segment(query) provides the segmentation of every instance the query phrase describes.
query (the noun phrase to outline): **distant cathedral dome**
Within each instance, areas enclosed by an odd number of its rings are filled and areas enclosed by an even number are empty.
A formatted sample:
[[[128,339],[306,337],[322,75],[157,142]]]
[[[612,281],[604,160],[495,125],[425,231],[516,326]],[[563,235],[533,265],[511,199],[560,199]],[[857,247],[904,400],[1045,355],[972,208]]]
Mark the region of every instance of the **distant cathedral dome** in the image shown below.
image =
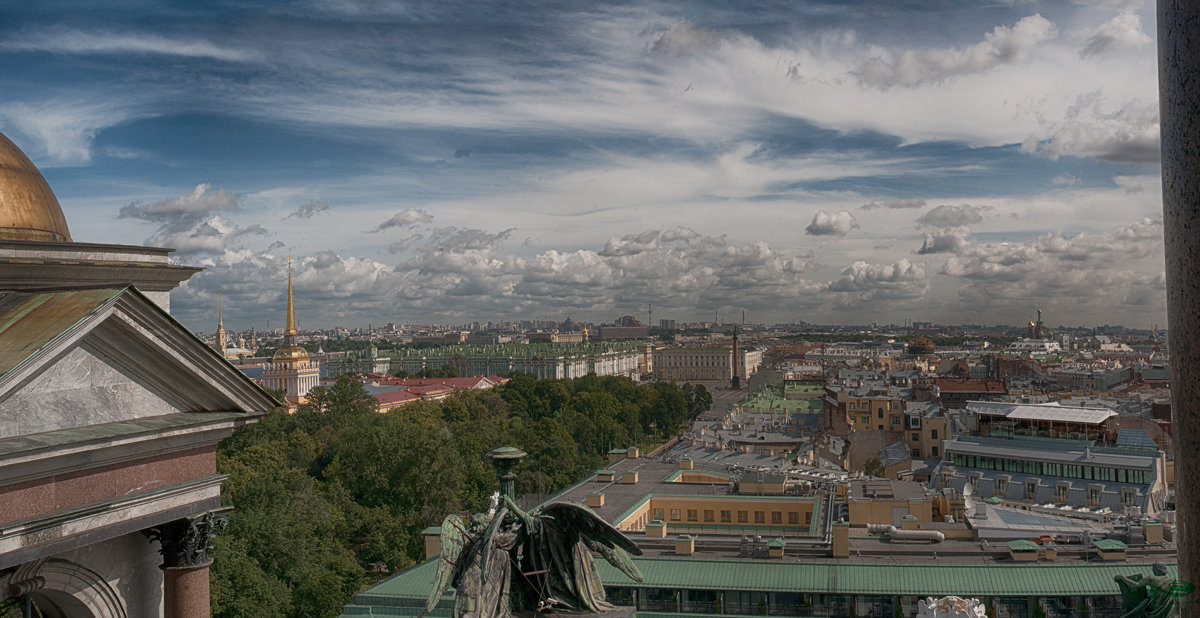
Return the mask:
[[[23,151],[0,132],[0,240],[58,241],[70,242],[71,238],[65,217],[57,199],[41,173]]]
[[[917,336],[910,340],[908,347],[908,353],[915,355],[932,354],[935,349],[935,343],[930,339],[923,336]]]
[[[289,346],[278,349],[273,356],[273,360],[280,361],[306,361],[310,358],[308,353],[304,348],[297,346]]]

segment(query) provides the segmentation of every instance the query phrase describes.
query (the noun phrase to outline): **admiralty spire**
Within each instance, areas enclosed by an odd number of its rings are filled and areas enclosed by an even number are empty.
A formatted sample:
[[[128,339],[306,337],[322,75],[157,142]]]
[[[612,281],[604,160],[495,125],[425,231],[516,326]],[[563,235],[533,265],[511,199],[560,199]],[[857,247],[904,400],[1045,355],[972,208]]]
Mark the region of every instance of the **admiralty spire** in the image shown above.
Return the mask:
[[[318,363],[310,359],[308,352],[298,345],[299,334],[296,325],[293,291],[291,258],[289,257],[288,274],[286,322],[282,346],[275,353],[271,363],[264,368],[262,381],[265,388],[283,391],[289,407],[293,409],[306,401],[308,393],[318,384],[320,371]]]

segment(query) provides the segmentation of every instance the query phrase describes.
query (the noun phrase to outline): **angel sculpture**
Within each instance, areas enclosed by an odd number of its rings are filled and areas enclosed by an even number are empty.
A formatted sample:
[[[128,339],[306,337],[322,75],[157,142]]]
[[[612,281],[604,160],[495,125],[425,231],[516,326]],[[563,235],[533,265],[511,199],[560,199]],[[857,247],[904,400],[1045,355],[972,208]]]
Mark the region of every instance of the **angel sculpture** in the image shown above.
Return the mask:
[[[605,599],[604,589],[594,565],[592,551],[597,553],[636,582],[643,576],[627,554],[642,555],[637,545],[585,506],[561,502],[549,504],[525,513],[507,496],[493,496],[493,507],[488,514],[476,514],[466,526],[458,516],[451,514],[443,521],[441,532],[442,548],[433,588],[427,600],[426,611],[433,610],[450,584],[456,589],[454,614],[456,618],[507,618],[513,611],[560,612],[600,612],[615,609]]]

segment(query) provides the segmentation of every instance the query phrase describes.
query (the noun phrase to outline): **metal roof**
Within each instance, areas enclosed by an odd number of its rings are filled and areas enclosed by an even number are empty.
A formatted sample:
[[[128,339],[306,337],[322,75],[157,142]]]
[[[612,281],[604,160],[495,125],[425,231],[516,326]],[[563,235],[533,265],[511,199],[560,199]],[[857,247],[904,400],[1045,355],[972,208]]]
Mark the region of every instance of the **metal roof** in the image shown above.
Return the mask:
[[[784,560],[759,560],[749,561],[634,558],[644,577],[642,584],[635,582],[604,561],[597,560],[598,571],[606,585],[647,588],[789,592],[806,593],[938,596],[948,595],[1017,597],[1031,596],[1114,595],[1118,593],[1112,579],[1116,575],[1151,574],[1151,564],[1023,565],[1005,564],[972,566],[919,564],[887,565],[839,563],[801,563]],[[430,560],[398,574],[357,595],[352,605],[397,606],[400,598],[425,599],[431,589],[437,561]],[[1168,564],[1168,575],[1178,577],[1178,565]]]
[[[1005,596],[1114,594],[1113,576],[1137,571],[1149,574],[1152,565],[1021,566],[1009,564],[980,566],[944,565],[809,564],[780,561],[713,561],[662,559],[635,559],[646,580],[639,587],[854,594],[864,594]],[[609,585],[636,585],[606,562],[598,562],[601,578]],[[1175,573],[1178,568],[1171,564],[1169,572]]]
[[[1092,408],[1079,408],[1060,406],[1057,402],[1045,404],[1017,404],[998,402],[974,402],[968,402],[968,410],[979,415],[992,416],[1002,416],[1009,419],[1018,420],[1038,420],[1056,422],[1071,422],[1087,424],[1099,424],[1111,417],[1118,415],[1113,411],[1108,409]]]
[[[1106,409],[1054,407],[1050,406],[1019,406],[1006,417],[1017,420],[1040,420],[1058,422],[1072,422],[1088,424],[1099,424],[1111,417],[1117,415],[1114,411]]]
[[[1018,539],[1016,540],[1008,541],[1007,544],[1010,550],[1016,552],[1034,552],[1038,551],[1038,544],[1028,539]]]
[[[1003,416],[1008,419],[1019,420],[1039,420],[1061,422],[1081,422],[1088,425],[1098,425],[1106,419],[1118,414],[1109,409],[1101,408],[1069,408],[1056,402],[1046,403],[1009,403],[990,401],[969,401],[966,408],[976,414],[987,416]]]
[[[1143,448],[1158,449],[1157,445],[1143,429],[1133,428],[1119,429],[1118,437],[1116,442],[1118,446],[1130,448]]]
[[[1105,408],[1077,408],[1062,406],[1057,402],[1043,403],[1011,403],[991,401],[969,401],[966,409],[975,414],[986,416],[1003,416],[1008,419],[1019,420],[1039,420],[1061,422],[1081,422],[1088,425],[1098,425],[1117,413]]]
[[[1052,461],[1142,469],[1155,467],[1159,456],[1157,451],[1109,448],[1105,447],[1089,447],[1061,440],[1049,439],[1038,441],[1025,438],[1012,439],[959,436],[947,442],[945,449],[948,454],[958,454],[990,456],[1041,461]]]
[[[88,289],[46,292],[0,292],[0,375],[7,373],[83,319],[104,306],[122,293],[122,288],[109,289]]]

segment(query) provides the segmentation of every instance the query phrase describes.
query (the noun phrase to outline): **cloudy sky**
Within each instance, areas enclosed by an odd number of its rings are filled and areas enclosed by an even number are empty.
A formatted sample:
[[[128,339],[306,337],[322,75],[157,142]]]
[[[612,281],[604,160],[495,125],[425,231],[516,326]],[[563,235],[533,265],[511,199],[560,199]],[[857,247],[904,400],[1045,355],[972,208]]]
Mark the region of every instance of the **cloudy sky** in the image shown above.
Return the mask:
[[[1165,323],[1153,2],[841,2],[538,2],[331,0],[284,2],[113,2],[83,8],[76,2],[7,3],[0,8],[0,128],[38,163],[60,199],[76,241],[173,246],[178,262],[206,267],[173,296],[174,313],[194,329],[212,331],[218,290],[223,290],[227,327],[281,325],[287,258],[293,256],[301,327],[513,319],[611,320],[622,313],[682,320],[742,317],[755,322],[900,323],[907,319],[955,323],[1021,323],[1040,304],[1051,324]]]

